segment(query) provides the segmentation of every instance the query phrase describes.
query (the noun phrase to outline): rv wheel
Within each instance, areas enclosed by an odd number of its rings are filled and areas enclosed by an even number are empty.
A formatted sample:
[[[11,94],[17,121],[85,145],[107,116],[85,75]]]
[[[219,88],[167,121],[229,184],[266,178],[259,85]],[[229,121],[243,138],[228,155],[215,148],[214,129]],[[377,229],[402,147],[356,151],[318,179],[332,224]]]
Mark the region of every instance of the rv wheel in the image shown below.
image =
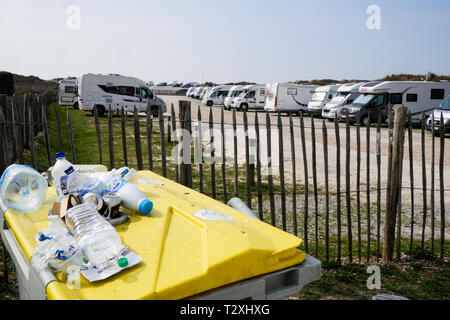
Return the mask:
[[[96,110],[97,108],[97,113],[99,117],[103,117],[105,113],[105,108],[102,106],[95,106]]]
[[[75,102],[73,106],[74,108],[74,109],[78,110],[79,109],[79,105],[78,102]]]
[[[368,116],[366,116],[361,119],[361,123],[363,126],[367,126],[368,122]]]
[[[239,108],[243,111],[248,111],[248,104],[244,103],[240,105],[242,106]]]
[[[207,101],[206,105],[210,107],[213,105],[213,101],[209,100],[211,101]]]

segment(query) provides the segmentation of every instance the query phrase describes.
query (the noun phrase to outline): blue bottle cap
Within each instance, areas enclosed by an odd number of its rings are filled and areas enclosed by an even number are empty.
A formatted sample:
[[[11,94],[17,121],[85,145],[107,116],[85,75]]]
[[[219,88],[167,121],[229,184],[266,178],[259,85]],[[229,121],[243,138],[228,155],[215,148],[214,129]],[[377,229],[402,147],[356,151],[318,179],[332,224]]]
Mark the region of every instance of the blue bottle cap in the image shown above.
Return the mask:
[[[57,159],[65,157],[65,153],[63,152],[59,152],[55,154],[55,158]]]
[[[142,214],[147,215],[150,213],[153,207],[153,205],[152,201],[148,200],[149,199],[145,199],[141,201],[139,205],[139,210]]]
[[[73,166],[70,166],[69,168],[64,171],[67,175],[68,175],[74,172],[74,170]]]

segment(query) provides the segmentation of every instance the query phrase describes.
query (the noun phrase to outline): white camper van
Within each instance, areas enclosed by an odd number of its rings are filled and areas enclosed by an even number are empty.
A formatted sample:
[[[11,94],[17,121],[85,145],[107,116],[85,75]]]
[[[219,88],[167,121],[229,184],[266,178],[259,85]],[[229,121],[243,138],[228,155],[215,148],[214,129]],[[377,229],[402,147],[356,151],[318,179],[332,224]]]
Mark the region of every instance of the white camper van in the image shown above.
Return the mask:
[[[391,106],[393,110],[396,105],[404,105],[412,115],[412,123],[419,123],[421,118],[421,111],[429,115],[433,109],[440,105],[444,99],[450,94],[450,82],[412,81],[385,81],[383,82],[373,82],[362,85],[359,90],[362,94],[348,107],[343,110],[342,118],[346,119],[348,117],[350,122],[355,123],[359,114],[362,124],[366,124],[370,112],[370,119],[372,123],[376,122],[380,113],[383,122],[387,120],[386,106]]]
[[[193,92],[196,88],[197,87],[192,87],[188,88],[188,89],[186,93],[186,96],[189,97],[190,97]]]
[[[231,109],[231,105],[232,101],[242,93],[244,89],[244,86],[238,85],[231,87],[227,95],[224,100],[224,109],[227,110]]]
[[[163,113],[167,112],[167,108],[163,100],[154,95],[144,81],[133,77],[124,76],[116,74],[95,74],[89,73],[81,76],[78,87],[78,100],[80,109],[86,111],[94,112],[94,108],[97,109],[99,116],[104,115],[110,105],[112,111],[122,110],[122,106],[125,111],[134,111],[135,106],[139,112],[146,112],[148,103],[151,113],[156,116],[160,106]]]
[[[230,107],[242,110],[264,108],[266,97],[266,85],[254,85],[252,86],[247,86],[242,94],[235,98],[234,97]]]
[[[193,91],[192,96],[193,98],[198,99],[200,98],[201,92],[202,92],[204,87],[198,87]]]
[[[322,115],[322,110],[326,104],[332,100],[338,94],[338,90],[342,84],[337,85],[327,85],[316,88],[314,93],[311,98],[308,104],[308,113],[315,115]]]
[[[76,108],[78,108],[77,100],[76,96],[77,88],[77,79],[69,78],[60,81],[59,83],[58,98],[58,102],[60,106],[73,106]]]
[[[220,86],[213,87],[209,93],[203,98],[202,103],[208,106],[219,105],[223,105],[225,97],[227,96],[229,91],[232,86],[233,85],[218,85]]]
[[[280,83],[270,83],[266,85],[266,97],[264,109],[269,111],[290,112],[298,112],[307,111],[308,102],[309,102],[315,90],[318,86],[314,85],[302,84]]]
[[[338,88],[338,94],[329,102],[325,106],[322,110],[322,117],[327,119],[334,120],[337,114],[338,121],[340,118],[342,113],[342,109],[347,105],[351,104],[360,94],[359,89],[365,82],[359,83],[348,83],[344,84]]]
[[[200,100],[204,100],[202,99],[211,91],[211,87],[204,87],[204,89],[200,96]]]

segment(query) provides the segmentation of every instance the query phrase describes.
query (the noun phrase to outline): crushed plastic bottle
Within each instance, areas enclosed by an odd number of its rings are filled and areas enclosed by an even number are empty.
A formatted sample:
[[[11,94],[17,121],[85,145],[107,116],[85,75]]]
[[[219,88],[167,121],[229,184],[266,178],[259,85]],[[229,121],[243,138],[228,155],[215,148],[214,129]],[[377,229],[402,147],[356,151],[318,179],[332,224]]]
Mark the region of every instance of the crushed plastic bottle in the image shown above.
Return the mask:
[[[153,203],[145,197],[145,195],[140,191],[138,187],[123,178],[120,173],[111,172],[107,172],[97,178],[105,184],[105,193],[109,193],[113,192],[118,193],[120,197],[122,202],[121,204],[124,208],[135,211],[138,211],[147,216],[151,211],[153,207]]]
[[[0,199],[7,208],[24,213],[30,214],[33,213],[39,209],[43,203],[48,186],[48,184],[44,177],[37,171],[29,166],[14,164],[8,167],[3,173],[0,180]]]
[[[57,271],[64,270],[68,267],[73,265],[80,266],[84,265],[82,251],[80,250],[79,245],[62,221],[58,216],[49,216],[49,228],[40,232],[36,238],[37,244],[30,261],[32,267],[38,272],[40,272],[49,266],[52,271]]]
[[[65,172],[66,176],[67,174],[66,186],[60,185],[65,189],[67,194],[73,194],[77,195],[81,197],[88,193],[93,193],[101,195],[105,192],[105,186],[101,181],[86,174],[79,173],[75,170],[73,166],[70,166]]]
[[[112,226],[97,212],[96,207],[88,203],[79,205],[68,210],[65,219],[66,225],[70,231],[77,240],[81,248],[91,264],[98,268],[102,268],[106,266],[112,261],[118,258],[123,245],[120,237],[113,226]]]

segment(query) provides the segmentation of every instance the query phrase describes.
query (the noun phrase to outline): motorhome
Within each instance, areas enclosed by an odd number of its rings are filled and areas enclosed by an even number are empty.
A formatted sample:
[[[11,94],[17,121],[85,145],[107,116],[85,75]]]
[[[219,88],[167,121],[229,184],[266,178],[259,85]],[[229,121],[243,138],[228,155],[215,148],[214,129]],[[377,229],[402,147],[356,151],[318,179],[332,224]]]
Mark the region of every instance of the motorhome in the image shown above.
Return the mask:
[[[448,96],[439,106],[439,107],[434,110],[432,114],[428,117],[427,122],[427,127],[426,125],[427,130],[431,131],[434,126],[433,130],[435,134],[440,132],[441,118],[441,114],[442,116],[443,123],[444,129],[444,133],[450,133],[450,96]],[[434,124],[432,127],[432,122],[434,119]]]
[[[167,111],[166,105],[162,99],[153,94],[145,82],[137,78],[115,74],[95,74],[89,73],[81,76],[79,80],[78,91],[78,98],[79,108],[85,111],[94,112],[94,107],[97,111],[99,116],[103,116],[111,105],[111,111],[117,111],[123,108],[126,111],[134,111],[135,106],[139,112],[146,112],[148,104],[151,114],[156,116],[160,107],[163,114]]]
[[[59,82],[58,97],[58,102],[60,106],[73,106],[78,109],[77,96],[76,98],[77,86],[77,79],[75,78],[67,78],[65,79],[64,79]]]
[[[247,86],[241,94],[236,98],[234,98],[231,104],[231,107],[241,110],[264,108],[266,97],[266,85],[254,85],[252,86]]]
[[[227,95],[224,100],[224,109],[227,110],[231,109],[231,104],[234,98],[238,97],[243,91],[244,90],[244,86],[238,85],[231,87]]]
[[[210,87],[204,87],[204,89],[202,93],[201,94],[199,99],[202,100],[203,100],[204,97],[210,92],[212,88]]]
[[[307,111],[308,102],[309,102],[315,90],[318,86],[314,85],[304,84],[280,83],[270,83],[266,85],[266,97],[264,109],[268,111],[289,112],[303,112]]]
[[[341,86],[341,83],[336,85],[327,85],[316,88],[314,93],[311,98],[308,104],[308,113],[312,114],[317,116],[322,114],[322,110],[327,103],[331,101],[334,97],[338,95],[338,90]]]
[[[350,123],[355,123],[359,117],[362,124],[366,125],[370,115],[370,119],[372,123],[376,122],[380,114],[383,122],[387,120],[387,110],[390,108],[394,109],[396,105],[404,105],[412,115],[412,123],[419,123],[421,118],[421,112],[423,112],[428,116],[434,108],[441,104],[445,97],[450,94],[450,82],[412,81],[384,81],[382,82],[373,82],[362,85],[359,90],[362,94],[357,98],[353,102],[349,107],[343,109],[342,118],[345,119],[348,117]]]
[[[189,97],[190,97],[190,96],[196,88],[197,87],[189,87],[186,93],[186,96]]]
[[[213,87],[209,93],[202,99],[202,103],[208,106],[219,105],[223,105],[224,101],[224,99],[228,94],[229,91],[232,86],[233,85],[218,85],[220,86]]]
[[[204,88],[205,87],[197,87],[193,92],[192,96],[194,97],[192,98],[199,99]]]
[[[338,93],[331,101],[326,104],[322,110],[322,117],[327,119],[334,120],[336,116],[339,121],[342,113],[342,109],[347,105],[351,104],[360,94],[359,89],[365,82],[361,82],[359,83],[347,83],[342,85],[337,89]]]

